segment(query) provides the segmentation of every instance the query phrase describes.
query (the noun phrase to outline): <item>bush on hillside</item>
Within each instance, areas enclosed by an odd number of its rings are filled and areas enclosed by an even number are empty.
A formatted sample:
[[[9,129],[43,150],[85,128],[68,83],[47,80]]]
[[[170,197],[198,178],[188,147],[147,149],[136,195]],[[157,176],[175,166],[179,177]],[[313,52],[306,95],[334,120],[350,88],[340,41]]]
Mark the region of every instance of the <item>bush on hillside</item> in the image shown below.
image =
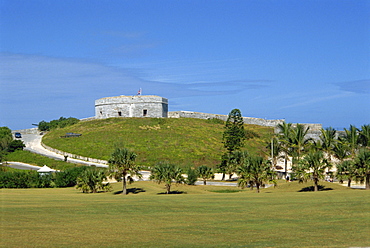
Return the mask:
[[[14,140],[12,141],[11,141],[8,147],[8,152],[13,152],[17,150],[23,150],[23,149],[25,146],[24,142],[21,140]]]
[[[39,122],[38,127],[39,130],[42,131],[49,131],[58,128],[62,128],[73,125],[79,122],[79,119],[71,117],[67,118],[63,117],[61,117],[57,120],[53,120],[49,122],[44,121]]]

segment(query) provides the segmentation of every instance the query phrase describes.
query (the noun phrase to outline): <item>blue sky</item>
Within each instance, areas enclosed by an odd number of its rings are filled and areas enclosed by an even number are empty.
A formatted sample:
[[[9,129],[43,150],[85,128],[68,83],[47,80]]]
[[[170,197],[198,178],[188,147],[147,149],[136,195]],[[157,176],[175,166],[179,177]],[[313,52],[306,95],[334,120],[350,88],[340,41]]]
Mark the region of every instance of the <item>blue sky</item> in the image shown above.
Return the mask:
[[[13,129],[28,128],[42,120],[49,121],[63,116],[81,118],[94,116],[94,100],[104,97],[123,95],[135,95],[140,87],[145,95],[157,95],[168,98],[170,111],[183,110],[227,115],[233,108],[239,108],[244,116],[272,119],[282,119],[294,123],[322,123],[324,127],[347,128],[352,124],[359,127],[370,122],[370,1],[334,0],[279,1],[249,0],[88,0],[41,0],[0,0],[0,126],[7,126]]]

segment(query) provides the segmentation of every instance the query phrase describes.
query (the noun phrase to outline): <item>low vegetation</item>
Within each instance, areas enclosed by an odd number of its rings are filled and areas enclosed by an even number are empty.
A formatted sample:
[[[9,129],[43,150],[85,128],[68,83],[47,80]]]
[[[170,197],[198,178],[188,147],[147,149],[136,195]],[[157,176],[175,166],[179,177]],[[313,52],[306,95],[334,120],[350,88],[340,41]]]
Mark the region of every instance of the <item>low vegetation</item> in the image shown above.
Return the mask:
[[[225,149],[222,143],[222,139],[225,126],[225,122],[186,118],[173,119],[151,118],[111,118],[109,119],[80,122],[72,126],[56,129],[45,135],[43,142],[47,145],[54,148],[75,154],[100,159],[109,160],[112,151],[118,146],[127,148],[133,151],[137,154],[137,158],[136,162],[140,165],[149,167],[154,165],[160,161],[169,161],[183,168],[190,166],[197,167],[201,165],[207,165],[215,168],[220,161],[221,156]],[[245,129],[259,135],[245,142],[245,147],[250,153],[255,154],[264,155],[267,149],[265,147],[273,132],[273,128],[250,125],[245,125]],[[79,133],[83,136],[76,138],[59,138],[69,132]]]
[[[165,185],[152,182],[137,182],[128,188],[128,196],[123,198],[116,194],[122,191],[121,183],[114,183],[112,192],[93,194],[84,194],[74,188],[44,189],[2,189],[0,193],[2,201],[0,231],[2,235],[1,244],[5,247],[217,247],[364,247],[369,245],[370,199],[370,191],[350,189],[333,183],[323,182],[319,185],[324,189],[320,194],[305,192],[305,188],[311,187],[313,183],[282,182],[275,188],[261,189],[261,193],[257,194],[247,189],[242,190],[235,187],[173,185],[173,192],[179,193],[166,195]]]
[[[50,122],[43,121],[39,122],[38,127],[39,130],[42,131],[48,131],[59,128],[62,128],[73,125],[79,122],[80,120],[76,118],[71,117],[67,118],[63,117],[58,118],[60,119],[50,121]]]

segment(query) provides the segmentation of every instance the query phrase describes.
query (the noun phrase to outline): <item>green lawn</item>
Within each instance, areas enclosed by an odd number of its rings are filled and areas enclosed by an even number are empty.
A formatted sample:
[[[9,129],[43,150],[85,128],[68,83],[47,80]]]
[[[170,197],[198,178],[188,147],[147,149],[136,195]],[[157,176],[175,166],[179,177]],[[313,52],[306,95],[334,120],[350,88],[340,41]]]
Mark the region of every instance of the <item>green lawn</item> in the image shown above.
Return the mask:
[[[200,186],[189,186],[185,185],[173,186],[172,190],[182,194],[163,195],[165,185],[159,185],[152,182],[136,182],[128,187],[135,192],[125,196],[114,194],[121,190],[121,184],[114,184],[114,192],[94,194],[83,194],[73,188],[57,189],[1,189],[0,197],[1,201],[1,247],[358,247],[370,246],[370,191],[349,189],[332,183],[322,183],[326,190],[318,192],[297,192],[313,184],[282,183],[276,188],[263,189],[260,195],[247,189],[235,193],[234,187]]]

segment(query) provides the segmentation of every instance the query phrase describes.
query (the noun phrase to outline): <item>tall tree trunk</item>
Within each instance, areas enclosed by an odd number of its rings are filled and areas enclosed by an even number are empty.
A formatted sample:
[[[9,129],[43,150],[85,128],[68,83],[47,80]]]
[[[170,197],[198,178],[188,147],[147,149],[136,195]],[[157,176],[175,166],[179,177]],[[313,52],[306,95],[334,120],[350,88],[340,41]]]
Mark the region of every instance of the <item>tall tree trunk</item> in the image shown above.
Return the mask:
[[[226,180],[225,179],[225,173],[223,173],[222,177],[222,181]]]
[[[166,194],[169,194],[170,192],[170,186],[171,188],[170,184],[166,184]]]
[[[351,178],[348,178],[348,182],[347,186],[350,187],[351,187]]]
[[[125,195],[127,194],[126,183],[126,175],[124,175],[123,178],[122,183],[123,181],[123,189],[122,194]]]
[[[370,173],[366,174],[365,180],[366,190],[370,190]]]
[[[288,174],[287,171],[287,155],[285,154],[284,162],[285,170],[285,179],[286,179]]]
[[[206,180],[203,180],[204,185],[206,185]]]
[[[314,191],[317,192],[318,190],[318,180],[317,176],[314,176],[313,180],[314,178]]]
[[[258,182],[256,183],[257,193],[260,193],[260,184]]]

